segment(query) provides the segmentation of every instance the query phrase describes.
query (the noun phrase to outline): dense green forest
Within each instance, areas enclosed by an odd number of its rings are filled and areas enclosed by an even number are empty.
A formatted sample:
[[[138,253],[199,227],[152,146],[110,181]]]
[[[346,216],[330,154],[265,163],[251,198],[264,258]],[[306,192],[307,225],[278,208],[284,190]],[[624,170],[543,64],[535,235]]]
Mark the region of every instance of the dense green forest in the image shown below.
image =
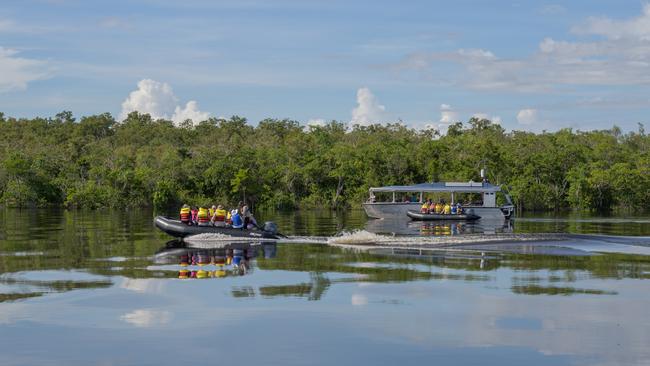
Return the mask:
[[[352,126],[333,121],[324,126],[303,126],[292,120],[264,119],[254,128],[244,118],[210,119],[194,126],[189,120],[178,128],[169,120],[153,120],[149,115],[133,112],[121,123],[108,114],[88,116],[76,121],[71,112],[64,111],[51,118],[17,119],[0,114],[0,203],[9,206],[121,207],[146,206],[163,207],[184,202],[192,204],[233,203],[245,199],[257,207],[276,208],[314,207],[358,207],[367,197],[367,187],[394,184],[409,184],[430,181],[478,181],[479,169],[485,165],[492,183],[507,185],[518,207],[525,210],[610,209],[646,210],[650,201],[650,138],[640,124],[638,131],[624,134],[616,126],[609,130],[583,132],[566,129],[551,133],[509,132],[483,118],[452,125],[443,137],[434,130],[415,130],[401,124]]]

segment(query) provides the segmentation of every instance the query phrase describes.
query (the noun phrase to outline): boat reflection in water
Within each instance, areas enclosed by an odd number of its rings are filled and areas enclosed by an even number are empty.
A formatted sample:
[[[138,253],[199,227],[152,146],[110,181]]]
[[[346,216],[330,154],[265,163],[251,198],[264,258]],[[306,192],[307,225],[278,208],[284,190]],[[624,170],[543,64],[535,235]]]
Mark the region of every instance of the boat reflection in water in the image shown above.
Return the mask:
[[[513,220],[487,220],[483,219],[475,221],[418,221],[404,220],[382,219],[374,219],[366,221],[365,230],[377,234],[407,235],[428,236],[444,236],[470,234],[482,234],[513,233]]]
[[[167,243],[165,247],[158,251],[154,258],[155,264],[170,264],[182,266],[178,271],[178,279],[193,279],[220,278],[230,276],[240,276],[252,272],[251,260],[261,255],[267,259],[275,258],[277,251],[276,242],[241,243],[221,243],[217,242],[197,248],[189,246],[183,241],[174,240]]]

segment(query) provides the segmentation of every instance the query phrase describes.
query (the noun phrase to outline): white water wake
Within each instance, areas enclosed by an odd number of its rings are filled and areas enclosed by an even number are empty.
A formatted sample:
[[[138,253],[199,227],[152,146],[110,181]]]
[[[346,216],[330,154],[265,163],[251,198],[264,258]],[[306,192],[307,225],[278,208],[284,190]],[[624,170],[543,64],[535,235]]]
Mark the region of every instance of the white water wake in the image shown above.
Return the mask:
[[[341,236],[332,237],[327,239],[327,244],[334,245],[376,245],[399,246],[415,247],[422,246],[447,246],[463,244],[491,243],[498,242],[515,242],[538,241],[563,240],[567,238],[558,234],[508,234],[504,233],[487,235],[481,234],[472,234],[453,236],[421,237],[417,236],[393,236],[376,234],[363,230],[345,232]]]

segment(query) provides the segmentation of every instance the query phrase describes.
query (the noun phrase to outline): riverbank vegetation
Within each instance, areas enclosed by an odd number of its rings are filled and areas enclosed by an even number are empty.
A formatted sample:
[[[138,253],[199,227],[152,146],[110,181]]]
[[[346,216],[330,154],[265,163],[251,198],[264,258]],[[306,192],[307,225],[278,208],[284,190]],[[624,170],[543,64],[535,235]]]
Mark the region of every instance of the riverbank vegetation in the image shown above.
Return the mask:
[[[650,199],[650,138],[640,124],[637,132],[622,133],[619,129],[583,132],[566,129],[551,133],[507,132],[500,126],[484,119],[473,118],[466,123],[455,123],[443,137],[434,130],[415,130],[401,124],[352,126],[333,121],[326,125],[305,127],[292,120],[265,119],[253,128],[244,118],[210,119],[193,126],[189,121],[177,127],[171,121],[151,119],[149,115],[133,112],[121,123],[108,114],[86,116],[77,121],[67,110],[51,118],[17,119],[0,115],[0,204],[13,207],[52,206],[97,208],[102,207],[166,206],[186,202],[193,204],[234,203],[244,199],[258,207],[294,208],[299,207],[358,207],[367,197],[367,187],[433,181],[479,181],[479,169],[486,166],[491,183],[507,184],[516,204],[522,210],[611,209],[647,210]]]

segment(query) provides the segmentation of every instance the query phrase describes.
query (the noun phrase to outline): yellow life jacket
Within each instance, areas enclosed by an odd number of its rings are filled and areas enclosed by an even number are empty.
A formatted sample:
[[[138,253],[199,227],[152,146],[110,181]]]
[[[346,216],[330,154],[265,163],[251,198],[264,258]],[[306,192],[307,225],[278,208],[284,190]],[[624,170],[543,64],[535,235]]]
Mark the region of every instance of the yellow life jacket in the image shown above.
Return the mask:
[[[450,214],[451,212],[451,208],[449,204],[446,204],[444,207],[443,212],[444,210],[444,214]]]
[[[228,214],[226,210],[222,209],[216,209],[215,213],[216,217],[215,216],[215,221],[225,221]]]
[[[197,218],[199,222],[205,222],[209,221],[208,211],[206,208],[200,207],[198,213]]]
[[[191,214],[190,209],[189,207],[185,207],[180,209],[180,220],[183,222],[189,222],[190,220]]]

